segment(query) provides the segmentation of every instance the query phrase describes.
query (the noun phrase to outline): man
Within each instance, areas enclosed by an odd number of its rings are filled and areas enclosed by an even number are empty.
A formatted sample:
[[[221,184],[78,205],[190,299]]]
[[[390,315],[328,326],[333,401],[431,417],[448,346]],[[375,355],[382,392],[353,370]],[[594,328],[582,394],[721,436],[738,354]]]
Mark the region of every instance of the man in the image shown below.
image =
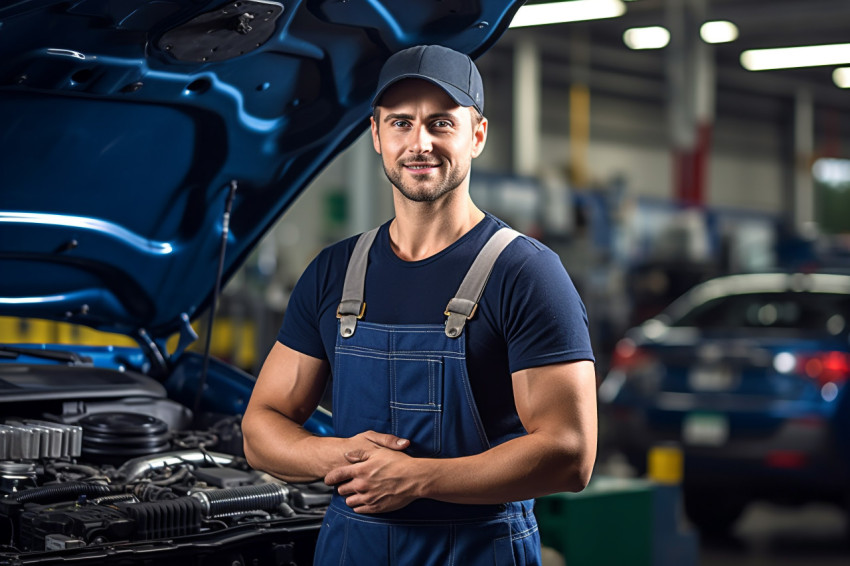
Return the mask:
[[[295,288],[277,341],[263,366],[243,421],[246,455],[250,464],[291,482],[321,479],[337,488],[318,540],[315,564],[489,564],[535,564],[540,562],[539,534],[532,510],[532,498],[553,492],[582,490],[589,480],[597,447],[595,375],[584,308],[558,257],[540,243],[507,229],[501,221],[477,208],[469,196],[470,163],[485,147],[488,123],[484,116],[481,76],[468,56],[439,46],[419,46],[396,53],[384,65],[373,101],[372,139],[391,184],[396,217],[373,231],[325,248],[305,271]],[[316,437],[301,427],[318,404],[331,374],[335,437]]]

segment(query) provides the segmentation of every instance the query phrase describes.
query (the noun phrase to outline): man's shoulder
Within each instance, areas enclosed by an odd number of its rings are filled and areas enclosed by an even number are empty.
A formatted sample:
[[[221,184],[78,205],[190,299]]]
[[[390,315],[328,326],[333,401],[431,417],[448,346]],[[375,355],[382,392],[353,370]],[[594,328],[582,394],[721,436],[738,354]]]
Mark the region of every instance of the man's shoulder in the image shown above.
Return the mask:
[[[487,239],[493,235],[501,228],[508,228],[516,231],[518,235],[508,245],[500,256],[499,261],[503,263],[507,262],[513,265],[521,264],[533,257],[540,255],[555,255],[552,250],[535,238],[520,231],[503,222],[497,218],[493,217],[494,227],[488,231]]]
[[[320,265],[332,265],[337,264],[341,260],[347,264],[347,261],[350,257],[359,238],[367,232],[352,235],[339,240],[324,247],[315,257],[314,262]],[[380,231],[384,228],[385,224],[375,228]]]

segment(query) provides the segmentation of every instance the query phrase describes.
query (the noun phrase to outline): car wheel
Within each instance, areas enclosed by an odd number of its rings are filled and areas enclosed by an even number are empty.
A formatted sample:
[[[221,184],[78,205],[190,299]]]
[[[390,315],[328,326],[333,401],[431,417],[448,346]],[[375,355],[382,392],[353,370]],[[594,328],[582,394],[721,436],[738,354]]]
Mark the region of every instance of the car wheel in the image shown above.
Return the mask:
[[[738,495],[721,490],[711,490],[692,488],[684,488],[683,493],[685,514],[702,535],[710,537],[723,537],[729,534],[736,520],[741,516],[746,505],[746,501]]]

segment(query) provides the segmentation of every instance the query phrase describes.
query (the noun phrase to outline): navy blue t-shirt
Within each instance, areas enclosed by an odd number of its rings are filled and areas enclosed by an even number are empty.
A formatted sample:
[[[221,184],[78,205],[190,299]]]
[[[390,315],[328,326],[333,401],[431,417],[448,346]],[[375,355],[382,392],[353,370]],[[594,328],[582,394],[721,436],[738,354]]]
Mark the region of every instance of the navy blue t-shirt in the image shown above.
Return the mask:
[[[515,408],[510,374],[519,370],[565,361],[593,360],[585,308],[559,257],[537,240],[520,236],[507,246],[495,264],[474,317],[468,321],[463,331],[467,344],[467,366],[472,392],[489,439],[518,436],[524,432]],[[365,321],[384,324],[444,324],[444,312],[477,254],[490,237],[506,224],[488,213],[475,227],[447,248],[423,261],[403,261],[392,251],[388,233],[389,221],[381,226],[369,253],[365,287]],[[286,346],[313,357],[330,361],[332,372],[338,323],[336,312],[340,302],[345,272],[357,238],[352,237],[325,248],[306,269],[293,290],[277,340]]]

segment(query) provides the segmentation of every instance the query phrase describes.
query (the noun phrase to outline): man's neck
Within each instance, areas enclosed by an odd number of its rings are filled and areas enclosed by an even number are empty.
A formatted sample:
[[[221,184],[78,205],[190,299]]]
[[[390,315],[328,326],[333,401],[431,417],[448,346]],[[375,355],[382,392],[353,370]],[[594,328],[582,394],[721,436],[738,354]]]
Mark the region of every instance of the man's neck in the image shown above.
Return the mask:
[[[396,215],[389,228],[389,232],[392,248],[398,257],[406,261],[417,261],[433,256],[449,246],[465,234],[484,218],[484,213],[476,207],[467,194],[456,195],[461,198],[441,199],[433,203],[412,202],[395,193],[395,209]]]

